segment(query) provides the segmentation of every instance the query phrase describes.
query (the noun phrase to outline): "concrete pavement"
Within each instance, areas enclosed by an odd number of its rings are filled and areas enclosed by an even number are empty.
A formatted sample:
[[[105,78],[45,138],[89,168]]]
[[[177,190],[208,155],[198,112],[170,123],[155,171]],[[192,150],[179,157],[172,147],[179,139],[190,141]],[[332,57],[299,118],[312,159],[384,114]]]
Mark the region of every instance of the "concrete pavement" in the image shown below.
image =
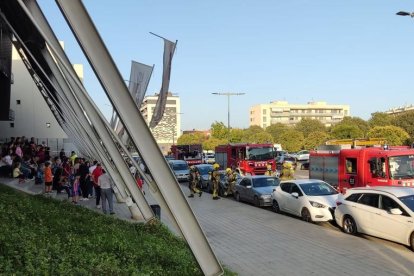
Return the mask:
[[[222,264],[241,275],[388,275],[414,275],[414,253],[403,246],[388,242],[384,242],[346,235],[332,227],[324,227],[303,222],[298,219],[283,215],[276,214],[268,210],[237,202],[231,199],[224,199],[213,201],[211,195],[204,193],[202,197],[187,198],[217,256]],[[40,192],[44,186],[31,183],[19,184],[0,179],[1,183],[32,193]],[[125,204],[115,204],[116,216],[123,219],[130,220],[130,213]],[[80,201],[80,205],[102,212],[95,207],[94,200]],[[182,184],[183,193],[188,194],[187,184]],[[162,221],[169,225],[168,221],[161,210]],[[62,199],[66,198],[66,194],[59,194],[55,198]],[[148,202],[154,202],[147,192]]]

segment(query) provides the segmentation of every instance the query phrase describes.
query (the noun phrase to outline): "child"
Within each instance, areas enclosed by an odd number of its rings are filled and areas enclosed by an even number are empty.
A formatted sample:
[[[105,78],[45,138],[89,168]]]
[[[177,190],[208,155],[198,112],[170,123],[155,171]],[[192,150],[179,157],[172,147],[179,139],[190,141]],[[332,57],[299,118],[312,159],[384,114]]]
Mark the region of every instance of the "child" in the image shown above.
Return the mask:
[[[44,173],[45,189],[45,193],[47,194],[52,192],[53,175],[52,172],[50,165],[50,162],[46,162],[45,164]]]
[[[16,162],[14,165],[13,172],[13,178],[19,178],[19,183],[24,183],[25,181],[25,177],[23,173],[21,172],[20,167],[21,166],[20,162]]]

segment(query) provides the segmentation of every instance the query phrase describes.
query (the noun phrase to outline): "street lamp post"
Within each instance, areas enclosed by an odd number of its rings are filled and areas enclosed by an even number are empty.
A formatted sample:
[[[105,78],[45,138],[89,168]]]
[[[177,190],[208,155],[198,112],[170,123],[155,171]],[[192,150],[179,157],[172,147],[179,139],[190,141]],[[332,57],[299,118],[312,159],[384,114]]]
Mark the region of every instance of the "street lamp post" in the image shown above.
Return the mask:
[[[226,92],[228,93],[213,93],[211,94],[216,95],[227,96],[228,102],[228,116],[227,120],[228,136],[228,140],[230,143],[230,96],[236,96],[245,95],[245,93],[232,93]]]

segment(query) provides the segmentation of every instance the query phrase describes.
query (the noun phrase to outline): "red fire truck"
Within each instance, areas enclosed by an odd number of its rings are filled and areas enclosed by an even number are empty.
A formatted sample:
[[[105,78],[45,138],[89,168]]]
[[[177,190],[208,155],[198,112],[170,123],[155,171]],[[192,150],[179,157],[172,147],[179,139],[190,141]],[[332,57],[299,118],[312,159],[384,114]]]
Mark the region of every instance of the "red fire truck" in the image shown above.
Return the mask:
[[[171,147],[171,151],[174,158],[178,160],[185,160],[188,164],[189,165],[201,164],[202,162],[202,145],[200,144],[194,144],[192,145],[172,145]]]
[[[235,169],[242,175],[263,175],[266,171],[268,161],[271,163],[273,171],[276,170],[274,155],[274,148],[273,144],[249,144],[245,143],[241,144],[231,144],[217,146],[215,149],[215,159],[222,169],[225,169],[229,167]]]
[[[342,145],[325,145],[310,153],[309,178],[321,179],[337,187],[339,191],[344,192],[349,188],[369,186],[409,186],[414,187],[414,149],[407,147],[391,147],[385,146],[353,148]]]

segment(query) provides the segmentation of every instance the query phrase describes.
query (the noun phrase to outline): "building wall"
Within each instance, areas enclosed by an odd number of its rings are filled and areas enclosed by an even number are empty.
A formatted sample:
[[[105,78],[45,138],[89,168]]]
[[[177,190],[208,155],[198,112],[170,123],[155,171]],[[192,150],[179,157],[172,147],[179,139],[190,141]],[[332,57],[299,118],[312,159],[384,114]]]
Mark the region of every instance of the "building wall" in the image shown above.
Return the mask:
[[[391,115],[393,115],[398,114],[414,110],[414,105],[406,105],[408,106],[396,107],[398,108],[393,108],[387,111],[384,112]]]
[[[12,137],[17,137],[24,136],[28,138],[33,137],[38,138],[40,143],[45,140],[48,144],[58,144],[57,148],[66,143],[68,137],[56,120],[27,70],[15,48],[13,46],[12,61],[12,70],[14,77],[14,82],[11,87],[11,99],[10,108],[14,110],[15,116],[14,121],[0,121],[0,140],[6,140]],[[75,69],[78,74],[83,72],[82,65],[76,65]],[[81,80],[84,75],[80,75]]]
[[[158,125],[154,128],[151,131],[153,135],[161,149],[164,154],[167,154],[170,149],[171,145],[176,143],[178,138],[181,133],[181,113],[180,98],[170,93],[168,94],[166,108],[162,119]],[[143,103],[140,110],[142,114],[148,125],[153,115],[156,103],[158,99],[158,95],[148,96],[144,98]]]
[[[310,102],[306,104],[290,104],[286,101],[275,101],[268,104],[262,104],[256,105],[250,108],[250,126],[257,125],[265,128],[273,124],[280,123],[288,125],[294,125],[301,121],[304,118],[316,119],[322,122],[327,127],[339,122],[345,117],[350,115],[350,109],[349,105],[329,105],[325,102]]]

